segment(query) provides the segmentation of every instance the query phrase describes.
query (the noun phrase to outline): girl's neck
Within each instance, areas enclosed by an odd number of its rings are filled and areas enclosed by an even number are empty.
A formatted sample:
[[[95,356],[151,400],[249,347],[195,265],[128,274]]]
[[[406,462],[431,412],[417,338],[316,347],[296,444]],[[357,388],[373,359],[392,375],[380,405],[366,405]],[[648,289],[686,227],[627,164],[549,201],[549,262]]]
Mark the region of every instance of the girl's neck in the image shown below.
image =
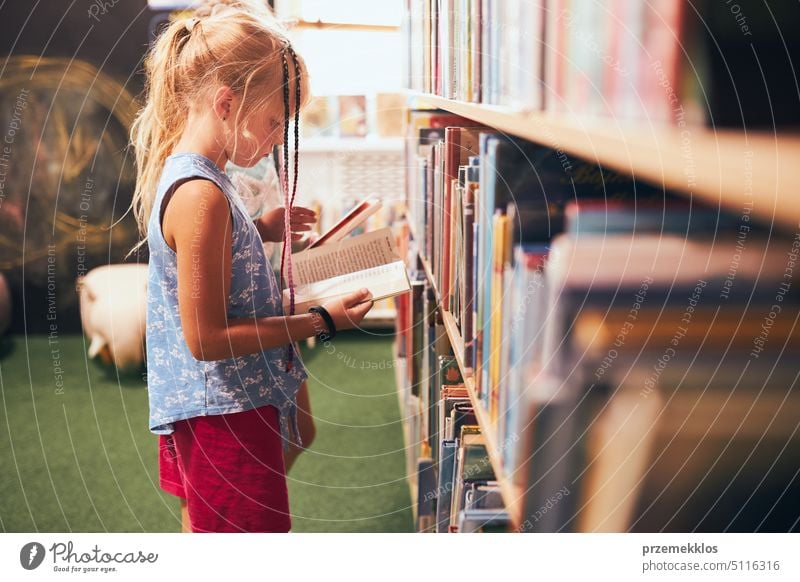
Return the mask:
[[[223,172],[228,159],[227,154],[217,138],[217,130],[221,130],[216,119],[212,119],[205,115],[198,115],[190,110],[184,131],[173,150],[171,154],[188,153],[200,154],[211,160]]]

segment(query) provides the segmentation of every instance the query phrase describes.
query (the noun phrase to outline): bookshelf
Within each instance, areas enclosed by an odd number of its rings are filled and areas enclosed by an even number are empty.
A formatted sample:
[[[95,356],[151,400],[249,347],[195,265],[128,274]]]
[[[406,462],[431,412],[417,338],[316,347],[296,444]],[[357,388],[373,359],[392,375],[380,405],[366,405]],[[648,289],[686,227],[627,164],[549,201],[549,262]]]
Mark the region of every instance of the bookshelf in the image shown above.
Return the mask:
[[[510,480],[505,474],[500,454],[500,447],[494,425],[491,421],[487,410],[477,394],[472,376],[463,359],[464,343],[452,314],[442,308],[441,313],[448,339],[452,347],[479,424],[486,440],[488,454],[491,464],[501,488],[503,499],[515,527],[519,526],[521,511],[520,501],[523,493]],[[441,303],[440,298],[430,266],[426,258],[419,256],[420,263],[435,295],[437,304]],[[411,441],[407,425],[403,423],[404,440],[407,448]],[[412,500],[416,499],[417,492],[415,484],[410,481],[410,489]],[[396,376],[398,394],[406,378]],[[396,361],[400,360],[394,347]]]
[[[640,124],[627,125],[611,120],[541,112],[522,112],[503,107],[452,100],[428,94],[414,93],[414,106],[443,109],[514,136],[545,145],[657,184],[681,193],[695,195],[707,204],[724,207],[740,213],[745,204],[752,204],[752,212],[764,222],[795,230],[800,222],[800,207],[794,198],[800,190],[800,174],[797,163],[800,158],[800,135],[730,130],[715,130],[697,127],[652,126],[644,130]],[[689,167],[682,153],[686,138],[691,149],[690,160],[694,183],[688,184],[686,173]],[[753,190],[749,193],[743,186],[749,153]]]
[[[684,77],[681,46],[668,41],[688,14],[676,3],[654,3],[640,15],[633,41],[645,41],[647,57],[610,41],[598,51],[578,34],[614,39],[618,25],[582,14],[546,11],[549,4],[507,2],[408,2],[407,216],[411,270],[424,272],[424,292],[408,301],[402,338],[423,361],[422,395],[445,411],[409,441],[437,441],[441,453],[432,459],[439,477],[436,501],[437,531],[472,531],[468,511],[504,509],[503,526],[510,531],[624,531],[633,527],[679,529],[676,519],[692,520],[686,499],[702,486],[730,488],[731,476],[721,464],[708,484],[693,481],[696,471],[671,487],[669,501],[658,489],[694,441],[686,424],[698,395],[683,383],[723,388],[728,379],[714,376],[721,365],[735,367],[747,358],[729,357],[731,335],[748,342],[757,329],[729,334],[722,323],[693,323],[705,336],[701,346],[682,344],[683,351],[696,349],[691,365],[681,359],[667,378],[657,371],[653,390],[682,388],[679,399],[650,399],[651,357],[657,360],[675,339],[675,329],[658,318],[666,307],[678,314],[683,307],[683,292],[697,281],[689,272],[707,253],[720,252],[720,269],[704,266],[703,276],[732,287],[731,265],[747,252],[758,260],[734,274],[739,289],[756,280],[759,302],[767,303],[786,263],[785,251],[800,227],[800,165],[800,132],[792,117],[769,109],[771,124],[758,120],[757,106],[726,119],[718,101],[702,100]],[[572,323],[628,313],[648,335],[639,345],[624,332],[591,344],[591,355]],[[754,295],[728,296],[725,290],[718,299],[709,292],[702,301],[733,321],[743,311],[750,318],[769,307],[750,307]],[[663,79],[643,71],[626,86],[602,57],[604,48],[630,66],[665,64]],[[482,480],[493,497],[487,506],[442,494],[443,479],[455,488]],[[480,429],[482,462],[491,466],[494,477],[469,478],[461,469]],[[443,396],[431,371],[453,371],[460,370],[458,395]],[[712,427],[725,407],[716,400],[691,420],[699,427]],[[670,263],[660,254],[671,239],[699,250]],[[639,281],[658,280],[642,298],[630,312],[618,293],[635,295]],[[651,432],[661,440],[658,456],[631,446]],[[777,349],[769,355],[787,376],[773,383],[779,395],[792,370]],[[724,81],[694,69],[698,82],[726,95]],[[456,412],[475,426],[455,437]],[[576,495],[546,506],[565,483]],[[595,254],[598,235],[615,246],[613,252]],[[589,268],[603,268],[603,278],[589,280],[579,276]],[[666,210],[659,217],[647,204],[664,200]],[[625,350],[640,355],[647,348],[647,358],[616,359]],[[525,324],[508,325],[522,304]],[[530,42],[537,32],[562,43]],[[775,331],[782,341],[794,340],[793,330]],[[665,422],[661,415],[680,414],[681,424]],[[448,450],[458,447],[454,476]],[[766,256],[776,268],[768,275],[762,268]],[[623,265],[617,257],[648,256]],[[748,396],[737,395],[736,406],[749,406]],[[740,61],[737,78],[751,78]],[[748,384],[756,385],[764,375],[754,372]],[[638,103],[632,107],[626,91],[633,90]],[[720,514],[718,528],[734,518]],[[418,454],[422,469],[432,461]],[[520,21],[531,25],[523,35]],[[651,423],[641,419],[658,412]],[[420,324],[424,334],[410,333]]]
[[[487,410],[477,394],[472,376],[468,372],[463,359],[464,347],[462,339],[452,315],[446,311],[442,311],[442,317],[449,340],[452,346],[480,427],[485,439],[488,455],[497,480],[500,486],[505,505],[511,517],[514,527],[519,527],[520,523],[521,509],[519,505],[521,498],[521,491],[513,484],[505,473],[500,455],[500,446],[494,425],[491,421]]]

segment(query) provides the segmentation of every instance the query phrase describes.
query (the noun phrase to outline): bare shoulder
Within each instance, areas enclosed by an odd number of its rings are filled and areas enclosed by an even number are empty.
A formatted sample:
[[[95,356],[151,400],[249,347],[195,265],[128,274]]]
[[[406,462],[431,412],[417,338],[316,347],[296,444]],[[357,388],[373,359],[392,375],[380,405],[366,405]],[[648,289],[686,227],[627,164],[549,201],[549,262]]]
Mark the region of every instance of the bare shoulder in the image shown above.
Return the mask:
[[[188,180],[176,188],[164,210],[162,228],[167,243],[175,250],[180,245],[180,241],[194,237],[197,242],[199,234],[203,242],[211,242],[224,237],[230,223],[230,208],[227,198],[217,185],[207,179]]]

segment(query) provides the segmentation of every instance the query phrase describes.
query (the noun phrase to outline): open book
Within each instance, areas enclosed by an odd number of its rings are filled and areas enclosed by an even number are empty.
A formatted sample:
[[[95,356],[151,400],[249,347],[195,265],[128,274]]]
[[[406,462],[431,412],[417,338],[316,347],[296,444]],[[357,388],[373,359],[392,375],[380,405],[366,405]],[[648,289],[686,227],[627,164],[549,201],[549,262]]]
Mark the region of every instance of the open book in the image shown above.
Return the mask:
[[[405,265],[396,252],[392,230],[387,227],[378,230],[305,250],[292,256],[293,276],[295,287],[295,313],[303,313],[313,305],[366,288],[371,291],[373,301],[401,294],[411,290]],[[289,289],[283,291],[284,309],[289,310]]]

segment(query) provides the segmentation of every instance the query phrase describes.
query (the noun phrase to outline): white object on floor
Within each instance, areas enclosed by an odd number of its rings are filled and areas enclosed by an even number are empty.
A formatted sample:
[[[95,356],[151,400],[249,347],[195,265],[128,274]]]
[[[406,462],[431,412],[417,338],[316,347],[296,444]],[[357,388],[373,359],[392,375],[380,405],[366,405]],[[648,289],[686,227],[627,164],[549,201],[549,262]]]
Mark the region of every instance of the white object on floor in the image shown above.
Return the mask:
[[[78,281],[81,318],[83,329],[90,342],[88,353],[89,358],[100,356],[105,363],[112,363],[122,371],[135,370],[143,364],[146,318],[147,264],[122,264],[95,268]]]

